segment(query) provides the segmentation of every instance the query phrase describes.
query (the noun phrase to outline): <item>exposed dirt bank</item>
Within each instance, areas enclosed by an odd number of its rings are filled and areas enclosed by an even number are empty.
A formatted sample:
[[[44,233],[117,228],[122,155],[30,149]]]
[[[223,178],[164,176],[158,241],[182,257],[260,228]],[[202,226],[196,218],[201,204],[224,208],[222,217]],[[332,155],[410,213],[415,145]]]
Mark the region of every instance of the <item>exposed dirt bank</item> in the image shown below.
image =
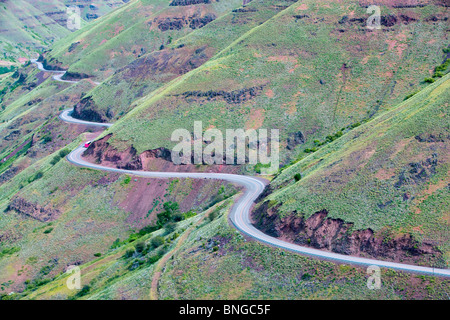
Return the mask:
[[[410,234],[395,234],[386,229],[376,232],[370,229],[354,230],[353,225],[340,219],[329,218],[327,210],[322,210],[305,219],[303,215],[294,212],[281,218],[279,211],[280,204],[271,207],[267,200],[254,211],[252,217],[257,228],[270,235],[289,242],[342,254],[388,260],[407,263],[432,265],[442,257],[442,253],[432,244],[426,241],[420,242]]]

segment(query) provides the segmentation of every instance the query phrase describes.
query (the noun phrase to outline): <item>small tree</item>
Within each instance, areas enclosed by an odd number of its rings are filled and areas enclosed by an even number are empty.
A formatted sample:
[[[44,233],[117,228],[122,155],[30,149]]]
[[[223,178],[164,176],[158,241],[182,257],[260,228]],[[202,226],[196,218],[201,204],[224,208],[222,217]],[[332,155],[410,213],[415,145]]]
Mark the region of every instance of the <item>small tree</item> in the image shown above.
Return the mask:
[[[217,216],[217,211],[215,210],[211,212],[208,216],[209,221],[213,221]]]
[[[164,228],[165,228],[166,233],[169,234],[173,232],[174,230],[175,232],[176,227],[176,223],[171,221],[167,223]]]
[[[162,245],[165,241],[163,237],[161,236],[155,236],[157,237],[153,237],[150,242],[152,247],[156,248]]]
[[[138,243],[137,243],[135,248],[136,252],[140,253],[144,251],[145,247],[145,243],[144,242],[140,242]]]
[[[123,257],[127,259],[132,257],[135,251],[136,250],[131,249],[128,249],[125,253]]]

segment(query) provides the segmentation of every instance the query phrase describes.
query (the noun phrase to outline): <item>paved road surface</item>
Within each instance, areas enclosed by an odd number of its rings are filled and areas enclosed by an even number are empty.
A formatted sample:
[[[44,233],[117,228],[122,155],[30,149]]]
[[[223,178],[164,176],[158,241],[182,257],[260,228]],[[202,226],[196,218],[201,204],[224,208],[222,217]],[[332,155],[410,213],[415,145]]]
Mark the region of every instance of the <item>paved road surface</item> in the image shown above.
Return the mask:
[[[53,77],[54,80],[60,82],[74,84],[79,82],[80,81],[64,80],[62,78],[66,72],[67,71],[62,71],[50,70],[44,69],[43,65],[42,63],[37,61],[37,59],[31,59],[30,62],[36,64],[39,70],[46,72],[55,73],[56,73]],[[98,85],[101,83],[93,81],[95,82],[92,82],[97,85]]]
[[[450,269],[440,269],[385,261],[351,256],[329,252],[302,246],[286,242],[268,235],[255,228],[250,221],[250,214],[252,206],[257,198],[263,191],[268,182],[262,179],[246,176],[232,174],[210,173],[191,173],[169,172],[152,172],[127,170],[107,167],[88,162],[82,158],[82,154],[86,149],[81,145],[67,156],[68,161],[76,165],[80,166],[104,171],[115,172],[149,178],[184,178],[207,179],[216,179],[223,180],[240,185],[244,187],[244,193],[233,206],[229,216],[231,221],[238,230],[246,235],[269,245],[289,250],[298,253],[324,259],[327,259],[344,263],[355,264],[367,266],[372,265],[417,273],[450,277]],[[109,127],[113,124],[89,122],[73,118],[69,115],[72,110],[66,110],[60,115],[60,119],[69,123],[85,124]],[[38,68],[43,71],[54,72],[43,69],[42,64],[36,61],[31,61],[37,64]],[[52,77],[57,81],[68,82],[56,77]]]

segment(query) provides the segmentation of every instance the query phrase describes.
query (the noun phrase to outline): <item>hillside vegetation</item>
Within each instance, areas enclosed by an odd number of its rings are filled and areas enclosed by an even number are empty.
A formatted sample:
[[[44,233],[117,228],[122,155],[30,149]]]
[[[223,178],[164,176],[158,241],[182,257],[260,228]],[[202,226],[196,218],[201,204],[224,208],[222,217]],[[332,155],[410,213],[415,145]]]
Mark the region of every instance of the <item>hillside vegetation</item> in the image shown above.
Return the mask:
[[[38,288],[33,288],[10,298],[35,299],[172,299],[447,299],[449,280],[424,276],[407,274],[390,270],[382,270],[383,287],[379,290],[368,290],[366,269],[323,261],[304,257],[246,239],[230,226],[227,221],[227,213],[232,203],[228,201],[183,222],[170,234],[155,232],[116,249],[89,263],[81,265],[82,283],[82,290],[68,290],[66,284],[69,274],[63,274]]]
[[[380,31],[370,31],[359,19],[367,18],[366,7],[350,6],[354,2],[329,2],[305,1],[301,3],[294,3],[260,25],[248,31],[199,67],[173,80],[161,88],[139,100],[133,110],[120,119],[108,133],[113,134],[109,142],[112,149],[124,150],[132,144],[139,154],[147,150],[163,147],[171,148],[175,144],[169,140],[173,129],[184,128],[192,131],[194,121],[203,121],[204,128],[213,127],[223,130],[227,128],[257,128],[280,129],[283,160],[296,157],[305,150],[314,146],[314,140],[324,141],[328,135],[333,135],[342,128],[356,124],[390,108],[401,102],[407,95],[426,86],[424,79],[432,74],[435,67],[441,64],[446,55],[442,51],[448,44],[445,20],[433,20],[433,17],[444,17],[445,7],[437,5],[402,8],[382,7],[382,12],[385,17],[395,16],[395,23],[386,23]],[[402,21],[402,16],[412,17],[407,21]]]
[[[450,99],[450,74],[390,110],[344,135],[340,138],[285,169],[272,181],[267,192],[268,196],[262,200],[254,218],[261,229],[296,242],[342,253],[368,255],[406,261],[416,259],[427,265],[448,266],[450,255],[449,211],[450,179],[449,155],[450,139],[449,103]],[[302,228],[312,223],[313,234]],[[326,211],[320,219],[317,213]],[[300,173],[300,180],[294,177]]]
[[[254,207],[251,218],[256,227],[282,240],[337,253],[448,269],[450,259],[449,174],[450,123],[449,119],[450,53],[448,34],[448,7],[442,0],[381,0],[381,30],[366,29],[368,1],[334,0],[254,0],[242,7],[242,0],[220,1],[137,0],[96,2],[97,8],[83,7],[83,29],[69,33],[60,14],[72,1],[0,1],[0,13],[9,16],[0,38],[5,68],[0,80],[0,299],[410,299],[448,299],[449,280],[382,269],[382,290],[368,290],[366,269],[298,255],[245,238],[229,224],[228,213],[240,194],[240,187],[218,180],[196,179],[150,179],[77,167],[65,160],[68,153],[89,140],[93,141],[84,156],[85,160],[106,166],[138,170],[258,174],[262,165],[175,165],[170,161],[171,135],[175,129],[193,130],[194,121],[203,121],[203,129],[279,129],[281,166]],[[58,82],[29,62],[19,66],[17,58],[38,50],[45,68],[68,70],[64,78],[81,80],[75,84]],[[64,123],[59,117],[63,110],[75,107],[74,116],[83,120],[115,123],[109,128]],[[73,292],[66,287],[68,265],[82,268],[83,288]]]
[[[55,0],[48,1],[2,0],[0,3],[0,18],[2,22],[0,38],[0,47],[3,55],[0,59],[15,62],[20,58],[25,59],[37,51],[42,51],[47,49],[56,41],[72,33],[67,27],[67,22],[68,18],[67,11],[67,7],[77,5],[80,9],[81,25],[85,25],[86,21],[97,18],[102,15],[123,4],[123,0],[102,0],[90,5],[83,1]]]

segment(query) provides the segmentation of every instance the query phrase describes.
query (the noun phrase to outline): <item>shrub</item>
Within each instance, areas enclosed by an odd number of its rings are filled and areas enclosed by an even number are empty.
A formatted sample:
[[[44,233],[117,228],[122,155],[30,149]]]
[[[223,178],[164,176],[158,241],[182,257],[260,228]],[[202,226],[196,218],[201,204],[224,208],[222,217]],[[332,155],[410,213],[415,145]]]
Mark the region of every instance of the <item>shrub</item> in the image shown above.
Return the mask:
[[[70,152],[69,150],[65,149],[59,151],[59,156],[62,158],[66,157]]]
[[[276,200],[270,200],[268,204],[268,208],[270,208],[274,206],[278,203]]]
[[[312,277],[310,274],[306,273],[304,273],[301,278],[302,280],[307,281],[311,279]]]
[[[20,251],[20,248],[16,247],[10,247],[12,248],[7,248],[2,250],[1,252],[0,250],[0,258],[2,258],[2,257],[7,255],[11,255]]]
[[[127,259],[132,257],[134,254],[135,250],[131,249],[128,249],[123,256],[123,257]]]
[[[157,236],[153,238],[152,238],[150,242],[152,246],[152,247],[157,248],[162,245],[163,245],[165,241],[163,237],[161,236]]]
[[[95,253],[94,256],[97,257],[101,257],[102,254],[100,253]]]
[[[258,163],[254,166],[254,169],[256,173],[260,174],[262,173],[262,169],[265,168],[269,168],[271,167],[271,163],[266,164]]]
[[[169,234],[173,232],[174,230],[175,232],[176,227],[176,223],[171,221],[166,224],[164,228],[165,228],[166,233]]]
[[[140,242],[138,243],[137,243],[135,248],[136,252],[141,253],[144,251],[145,247],[145,243],[144,242]]]
[[[178,214],[179,206],[177,202],[176,202],[169,201],[163,204],[164,211],[158,214],[157,215],[158,220],[157,221],[157,226],[161,228],[165,226],[166,224],[175,220],[175,216],[179,216],[176,214]]]
[[[150,264],[153,264],[157,262],[161,257],[160,255],[153,255],[155,256],[151,256],[148,260],[147,262]]]
[[[127,185],[130,183],[131,179],[131,178],[130,176],[126,176],[124,180],[123,180],[121,184],[122,186]]]
[[[412,93],[411,93],[407,95],[404,99],[404,101],[407,100],[412,97],[417,93],[417,91]]]
[[[50,229],[47,229],[42,233],[47,234],[48,234],[52,232],[53,230],[53,228],[48,228]]]
[[[298,173],[294,175],[294,178],[297,183],[300,179],[301,181],[301,175],[302,174]]]
[[[77,297],[81,297],[88,294],[90,290],[91,289],[89,285],[85,285],[76,295]]]
[[[121,246],[120,240],[118,237],[113,243],[111,247],[111,249],[115,249]]]
[[[183,220],[184,218],[183,214],[181,213],[175,213],[172,218],[174,220],[172,221],[178,222]]]
[[[15,70],[14,66],[7,67],[5,66],[0,66],[0,74],[3,74],[11,72]]]
[[[29,184],[30,183],[39,179],[43,177],[43,173],[40,171],[38,172],[33,176],[28,179]]]
[[[61,159],[62,158],[58,155],[54,156],[52,160],[50,162],[51,165],[54,165],[58,163]]]
[[[435,79],[431,78],[426,78],[425,77],[424,82],[429,83],[434,83],[435,81]]]
[[[47,143],[52,141],[52,137],[49,135],[45,135],[42,139],[42,143],[47,144]]]
[[[307,148],[303,151],[306,153],[312,153],[317,151],[318,149],[315,147],[311,148],[311,149],[309,148]]]
[[[193,217],[197,215],[197,213],[192,211],[187,212],[183,213],[183,219],[187,219]]]
[[[444,75],[441,71],[437,71],[433,74],[433,78],[440,78],[444,76]]]
[[[161,228],[165,226],[166,224],[172,220],[172,215],[171,213],[167,211],[163,211],[163,212],[157,214],[157,226],[159,226]]]
[[[217,216],[217,211],[215,210],[211,212],[208,216],[209,221],[213,221]]]
[[[143,228],[139,231],[138,235],[142,236],[146,234],[151,233],[159,229],[158,226],[147,226]]]

